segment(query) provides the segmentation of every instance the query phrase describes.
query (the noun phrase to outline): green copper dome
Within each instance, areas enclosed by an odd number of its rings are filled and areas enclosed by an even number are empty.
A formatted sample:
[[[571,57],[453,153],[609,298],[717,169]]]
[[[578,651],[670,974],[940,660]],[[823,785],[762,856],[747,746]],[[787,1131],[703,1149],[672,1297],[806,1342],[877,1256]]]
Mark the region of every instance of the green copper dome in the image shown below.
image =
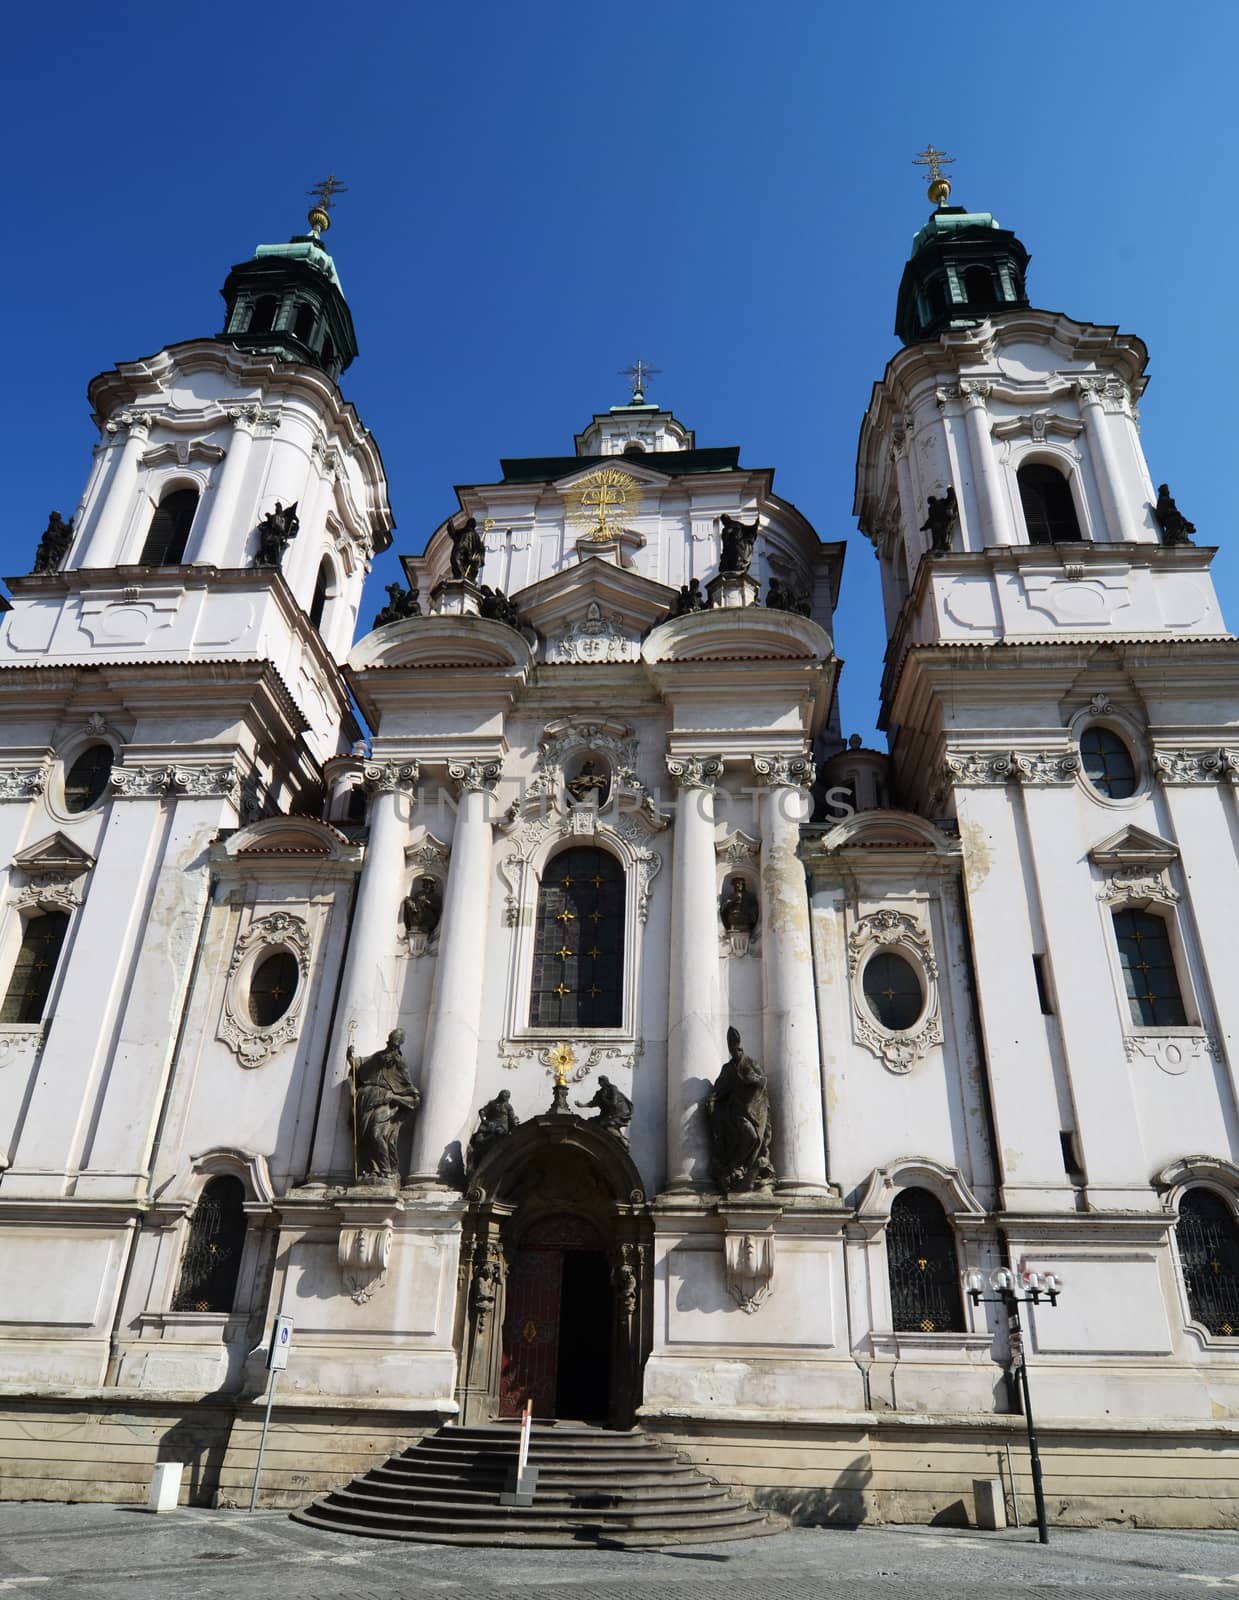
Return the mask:
[[[1002,228],[992,214],[943,205],[938,207],[914,237],[911,256],[905,267],[898,296],[895,330],[904,345],[935,338],[948,329],[969,327],[1000,313],[1029,306],[1025,291],[1025,273],[1030,255],[1012,232]]]
[[[279,360],[317,366],[336,382],[358,353],[351,316],[334,262],[314,231],[281,244],[258,245],[251,260],[233,266],[221,291],[227,307],[225,327],[220,337],[242,349],[270,354]]]

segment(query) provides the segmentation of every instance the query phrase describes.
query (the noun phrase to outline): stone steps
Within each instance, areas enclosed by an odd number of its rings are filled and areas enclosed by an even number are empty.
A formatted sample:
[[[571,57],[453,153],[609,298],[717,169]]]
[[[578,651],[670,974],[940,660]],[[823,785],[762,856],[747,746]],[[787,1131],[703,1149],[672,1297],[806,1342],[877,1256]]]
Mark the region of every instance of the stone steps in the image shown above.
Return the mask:
[[[376,1538],[474,1545],[571,1546],[593,1543],[630,1546],[722,1541],[781,1531],[783,1521],[757,1510],[668,1450],[635,1431],[621,1433],[580,1425],[535,1425],[529,1463],[539,1469],[538,1487],[530,1506],[503,1506],[498,1502],[518,1458],[519,1432],[513,1424],[446,1428],[293,1514],[294,1520],[325,1529]]]

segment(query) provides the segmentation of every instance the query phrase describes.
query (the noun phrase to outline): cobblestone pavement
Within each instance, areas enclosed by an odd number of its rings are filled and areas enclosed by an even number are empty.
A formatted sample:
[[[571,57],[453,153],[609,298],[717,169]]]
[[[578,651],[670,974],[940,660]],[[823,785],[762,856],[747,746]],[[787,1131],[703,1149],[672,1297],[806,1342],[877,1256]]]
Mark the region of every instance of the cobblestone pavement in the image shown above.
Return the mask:
[[[279,1512],[248,1514],[191,1510],[158,1517],[130,1507],[0,1504],[0,1600],[207,1600],[215,1595],[235,1600],[525,1600],[761,1600],[876,1600],[880,1597],[969,1600],[999,1596],[1156,1600],[1239,1592],[1239,1533],[1055,1530],[1046,1549],[1026,1530],[995,1534],[917,1528],[797,1529],[771,1538],[653,1552],[475,1549],[390,1544],[301,1528]]]

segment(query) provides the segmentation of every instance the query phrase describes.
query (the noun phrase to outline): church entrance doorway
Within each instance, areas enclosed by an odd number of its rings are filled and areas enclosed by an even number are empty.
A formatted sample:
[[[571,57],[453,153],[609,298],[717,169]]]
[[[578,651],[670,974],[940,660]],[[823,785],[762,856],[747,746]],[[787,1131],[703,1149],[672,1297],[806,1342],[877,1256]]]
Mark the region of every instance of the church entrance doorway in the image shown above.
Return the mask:
[[[534,1417],[603,1422],[611,1415],[612,1334],[616,1314],[609,1261],[603,1240],[587,1219],[566,1213],[541,1218],[524,1232],[516,1247],[509,1270],[503,1328],[499,1400],[500,1416],[517,1417],[532,1398]]]

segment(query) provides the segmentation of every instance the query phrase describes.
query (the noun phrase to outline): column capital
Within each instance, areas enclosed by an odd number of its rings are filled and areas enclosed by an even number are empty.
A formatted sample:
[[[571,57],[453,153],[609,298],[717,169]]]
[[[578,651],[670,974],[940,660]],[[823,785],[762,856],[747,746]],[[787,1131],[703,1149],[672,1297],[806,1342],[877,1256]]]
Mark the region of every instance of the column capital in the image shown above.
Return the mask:
[[[1106,379],[1099,375],[1089,375],[1077,378],[1074,382],[1074,387],[1078,396],[1081,400],[1100,404],[1106,389]]]
[[[992,382],[987,380],[964,379],[958,384],[959,394],[968,409],[985,409],[994,386]]]
[[[379,794],[401,792],[412,792],[418,781],[420,773],[417,761],[401,762],[388,761],[367,763],[362,768],[362,784],[369,792]]]
[[[806,754],[773,753],[753,755],[753,769],[759,783],[772,787],[811,787],[815,777],[814,765],[811,757]]]
[[[448,777],[460,794],[475,792],[492,793],[502,776],[502,761],[498,759],[483,760],[473,759],[465,761],[449,761],[447,767]]]
[[[127,431],[131,436],[143,438],[148,436],[151,428],[157,419],[152,411],[140,412],[122,411],[105,425],[105,431],[111,434]]]
[[[723,772],[723,762],[720,755],[706,756],[670,756],[666,758],[666,766],[669,776],[679,789],[713,789]]]

